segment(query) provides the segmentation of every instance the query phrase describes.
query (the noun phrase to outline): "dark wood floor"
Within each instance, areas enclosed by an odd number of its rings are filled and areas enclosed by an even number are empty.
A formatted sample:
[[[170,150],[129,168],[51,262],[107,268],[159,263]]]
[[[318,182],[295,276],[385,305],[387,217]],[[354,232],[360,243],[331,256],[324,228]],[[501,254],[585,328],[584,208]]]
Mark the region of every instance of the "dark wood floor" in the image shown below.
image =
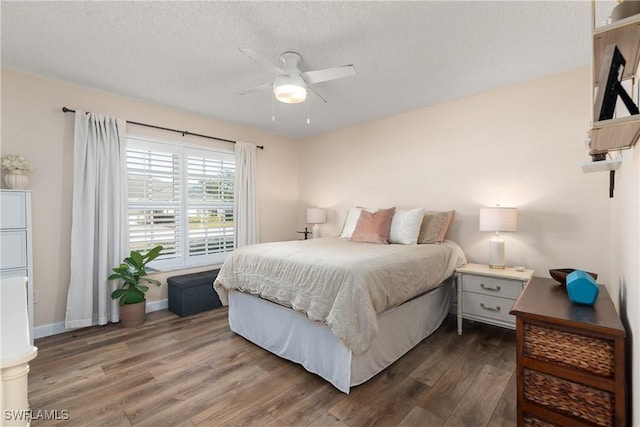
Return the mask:
[[[515,426],[516,404],[515,371],[515,332],[465,321],[464,335],[457,336],[454,316],[448,317],[440,329],[391,366],[366,383],[353,388],[348,396],[297,365],[274,356],[231,332],[227,323],[227,309],[224,308],[181,319],[167,311],[149,313],[145,325],[134,329],[123,329],[116,325],[89,328],[36,340],[39,356],[32,362],[29,377],[29,394],[33,413],[58,413],[59,421],[34,420],[31,425],[98,426],[127,426],[131,425],[168,426],[266,425],[275,426],[297,425],[306,426]]]

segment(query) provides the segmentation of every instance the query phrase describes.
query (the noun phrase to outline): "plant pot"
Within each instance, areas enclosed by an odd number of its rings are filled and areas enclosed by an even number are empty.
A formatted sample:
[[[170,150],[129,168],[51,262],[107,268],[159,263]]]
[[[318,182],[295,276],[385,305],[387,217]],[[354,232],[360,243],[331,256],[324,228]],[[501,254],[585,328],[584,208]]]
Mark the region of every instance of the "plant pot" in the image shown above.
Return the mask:
[[[8,172],[5,176],[5,182],[7,186],[11,189],[15,189],[22,190],[26,189],[29,183],[29,177],[25,174],[23,170],[13,169]]]
[[[120,310],[120,322],[123,327],[128,328],[140,326],[144,323],[146,307],[146,299],[140,302],[135,304],[127,304],[119,306]]]

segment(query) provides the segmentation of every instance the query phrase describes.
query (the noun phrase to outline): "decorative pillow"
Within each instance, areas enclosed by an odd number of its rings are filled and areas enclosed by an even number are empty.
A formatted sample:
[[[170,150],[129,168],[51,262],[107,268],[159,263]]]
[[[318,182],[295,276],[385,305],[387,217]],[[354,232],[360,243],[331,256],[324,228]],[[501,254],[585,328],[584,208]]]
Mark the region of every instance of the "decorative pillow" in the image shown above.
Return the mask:
[[[392,218],[389,234],[389,243],[403,244],[406,245],[418,243],[417,242],[423,220],[424,212],[424,208],[415,208],[417,209],[405,210],[396,210]]]
[[[425,211],[420,232],[418,239],[418,244],[436,243],[440,243],[444,241],[447,232],[454,216],[455,210],[442,212],[434,211]]]
[[[380,209],[372,213],[366,210],[362,209],[354,232],[351,237],[351,241],[357,242],[370,243],[389,244],[388,239],[392,217],[395,211],[395,207],[385,209]]]
[[[358,220],[360,216],[360,212],[364,209],[359,207],[349,208],[342,231],[339,237],[342,238],[351,238],[352,235],[356,227]]]

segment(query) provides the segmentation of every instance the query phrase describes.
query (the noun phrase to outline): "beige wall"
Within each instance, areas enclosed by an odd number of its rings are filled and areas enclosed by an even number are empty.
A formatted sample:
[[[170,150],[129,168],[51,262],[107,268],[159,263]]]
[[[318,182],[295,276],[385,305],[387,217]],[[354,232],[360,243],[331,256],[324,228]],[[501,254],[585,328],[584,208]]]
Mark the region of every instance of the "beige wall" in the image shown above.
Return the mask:
[[[36,327],[64,321],[70,266],[69,267],[73,165],[73,115],[61,113],[62,106],[116,116],[135,121],[264,145],[266,149],[258,151],[259,198],[261,241],[269,241],[295,239],[296,210],[298,201],[298,159],[296,142],[243,127],[228,124],[185,112],[58,81],[2,70],[1,80],[1,155],[13,153],[27,156],[36,163],[37,170],[31,175],[34,272],[34,284],[39,300],[34,309]],[[206,145],[216,144],[212,141],[136,126],[128,126],[128,132]],[[158,289],[151,289],[148,298],[151,302],[166,299],[167,289],[166,285]],[[171,273],[159,275],[164,280]]]
[[[57,81],[2,70],[1,154],[16,153],[25,155],[37,163],[37,171],[32,175],[35,281],[40,301],[35,307],[35,326],[63,322],[69,274],[69,253],[71,217],[73,115],[60,112],[63,106],[265,145],[258,157],[261,241],[296,239],[295,231],[304,227],[304,208],[314,205],[328,208],[328,223],[321,226],[323,235],[338,235],[348,208],[355,205],[408,208],[419,206],[440,210],[455,209],[457,215],[448,237],[460,243],[471,262],[488,262],[488,233],[478,232],[478,208],[495,204],[519,207],[519,232],[503,234],[507,245],[507,263],[536,269],[536,275],[545,276],[551,267],[576,267],[600,273],[600,283],[606,283],[632,336],[639,328],[640,232],[640,154],[637,149],[625,151],[623,163],[617,174],[615,199],[609,199],[607,173],[582,174],[579,163],[588,160],[583,142],[589,122],[589,68],[583,68],[435,106],[413,111],[297,142],[176,110]],[[137,127],[132,133],[185,140],[203,145],[211,142]],[[166,299],[166,286],[150,290],[150,301]],[[639,339],[631,340],[635,354],[640,353]],[[634,407],[640,407],[640,393],[634,393]],[[640,375],[633,373],[633,384],[640,384]],[[173,273],[160,274],[162,280]]]
[[[519,207],[518,233],[505,233],[508,265],[523,265],[536,270],[535,275],[548,277],[548,268],[571,267],[598,272],[598,283],[605,283],[627,329],[628,356],[640,354],[640,313],[640,151],[638,147],[623,152],[623,163],[617,172],[614,199],[608,197],[608,172],[582,174],[579,163],[589,160],[584,143],[590,115],[589,69],[587,67],[379,120],[306,140],[300,144],[300,203],[297,222],[302,226],[305,208],[314,205],[328,208],[328,222],[320,229],[324,235],[339,234],[348,207],[355,206],[410,208],[420,206],[438,210],[456,209],[456,218],[448,237],[461,244],[470,262],[488,262],[488,233],[478,232],[478,208],[496,203]],[[632,377],[632,408],[640,408],[640,370],[636,368],[627,375]]]
[[[597,272],[602,283],[610,283],[610,204],[607,173],[583,174],[579,163],[589,159],[584,141],[589,124],[589,69],[583,68],[560,74],[375,121],[306,140],[300,143],[300,176],[301,204],[298,215],[299,225],[304,221],[304,208],[313,205],[328,208],[328,222],[320,230],[326,235],[339,233],[348,208],[352,206],[409,208],[422,206],[434,210],[456,209],[456,217],[448,237],[460,244],[471,262],[487,263],[490,233],[477,231],[479,207],[496,205],[513,206],[519,208],[519,224],[517,233],[505,233],[507,265],[522,265],[536,270],[536,275],[548,277],[548,268],[571,267]]]
[[[612,212],[612,285],[611,293],[614,300],[619,300],[620,312],[621,317],[627,329],[627,355],[640,354],[640,314],[637,309],[640,305],[640,150],[637,145],[633,149],[623,152],[623,162],[616,174],[616,192]],[[636,362],[632,374],[633,391],[631,404],[634,409],[635,419],[639,419],[640,401],[640,370]]]

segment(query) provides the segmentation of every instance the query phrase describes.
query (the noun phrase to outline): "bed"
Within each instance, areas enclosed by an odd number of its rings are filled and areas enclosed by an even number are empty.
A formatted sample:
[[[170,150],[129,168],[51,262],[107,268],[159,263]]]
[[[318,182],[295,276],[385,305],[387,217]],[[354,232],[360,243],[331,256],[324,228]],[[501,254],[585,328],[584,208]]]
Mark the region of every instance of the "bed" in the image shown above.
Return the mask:
[[[438,244],[402,245],[380,245],[354,242],[340,237],[326,237],[302,241],[278,242],[245,246],[234,251],[223,265],[214,283],[214,287],[224,305],[229,305],[229,325],[234,332],[277,355],[297,363],[326,380],[345,393],[349,393],[350,387],[363,383],[384,369],[437,329],[447,314],[455,294],[453,277],[456,268],[466,262],[463,251],[454,242],[446,240]]]

